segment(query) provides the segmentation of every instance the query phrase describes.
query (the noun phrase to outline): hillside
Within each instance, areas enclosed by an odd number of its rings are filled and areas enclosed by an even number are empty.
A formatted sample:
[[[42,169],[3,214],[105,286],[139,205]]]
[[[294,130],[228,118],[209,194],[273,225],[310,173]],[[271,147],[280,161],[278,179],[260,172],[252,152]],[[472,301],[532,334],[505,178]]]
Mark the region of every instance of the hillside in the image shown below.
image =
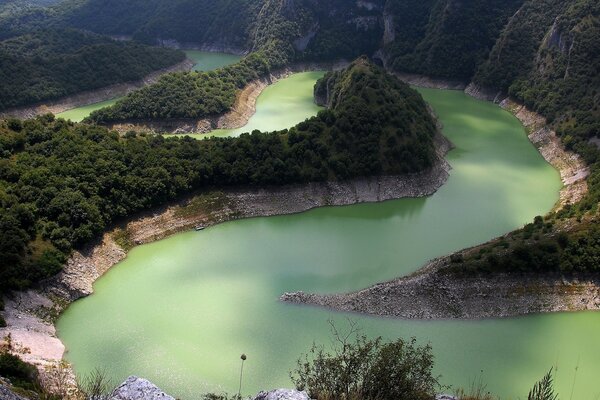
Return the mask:
[[[35,32],[5,40],[0,42],[0,110],[55,99],[79,92],[98,88],[117,83],[139,80],[153,71],[167,67],[182,61],[186,57],[183,53],[168,49],[150,47],[135,43],[116,42],[106,37],[74,30],[55,29]]]

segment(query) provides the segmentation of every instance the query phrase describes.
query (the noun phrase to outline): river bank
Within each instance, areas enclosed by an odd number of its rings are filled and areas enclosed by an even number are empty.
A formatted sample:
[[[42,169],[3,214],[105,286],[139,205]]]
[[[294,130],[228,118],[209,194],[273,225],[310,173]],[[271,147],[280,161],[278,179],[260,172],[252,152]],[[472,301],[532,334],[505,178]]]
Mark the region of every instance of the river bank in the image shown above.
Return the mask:
[[[446,319],[450,318],[465,319],[500,318],[536,313],[569,311],[600,310],[600,280],[593,276],[552,276],[529,274],[502,274],[471,276],[461,276],[446,273],[444,269],[451,265],[451,254],[431,261],[413,274],[376,285],[353,293],[325,295],[308,294],[303,292],[284,293],[279,300],[292,303],[314,305],[341,311],[410,319]],[[555,132],[547,123],[544,117],[528,109],[523,105],[508,97],[499,101],[498,94],[469,85],[465,91],[470,96],[483,100],[498,102],[500,106],[513,114],[525,127],[529,139],[546,161],[559,171],[564,186],[560,192],[560,197],[553,210],[559,210],[568,204],[577,203],[588,190],[586,179],[590,170],[578,155],[565,149]],[[453,86],[453,82],[430,81],[434,87]],[[477,252],[483,245],[457,252],[464,254]],[[426,82],[425,78],[412,77],[417,81]],[[561,229],[569,229],[566,225]]]
[[[343,182],[327,182],[269,188],[235,188],[192,196],[177,203],[141,214],[105,233],[102,238],[72,255],[61,273],[42,284],[39,289],[15,293],[10,298],[6,298],[4,314],[8,327],[0,329],[0,337],[10,336],[25,361],[36,364],[42,369],[57,365],[62,359],[65,349],[61,341],[57,338],[54,322],[60,313],[72,302],[93,292],[93,283],[113,266],[125,258],[128,250],[134,246],[152,242],[176,233],[192,229],[199,225],[206,227],[236,219],[297,213],[318,207],[348,205],[366,202],[377,202],[406,197],[418,197],[432,195],[448,179],[450,167],[443,157],[453,147],[439,132],[435,140],[439,158],[433,168],[421,173],[403,176],[386,176],[356,179]]]
[[[167,68],[156,71],[137,81],[117,84],[89,91],[79,93],[74,95],[51,101],[44,102],[29,106],[10,109],[4,111],[0,113],[0,118],[11,116],[23,119],[31,118],[48,113],[56,114],[76,108],[105,101],[124,96],[133,91],[150,84],[156,83],[161,76],[169,73],[182,72],[191,70],[194,65],[193,61],[186,59],[184,61]]]
[[[144,132],[182,134],[205,134],[217,129],[236,129],[244,127],[256,111],[256,101],[265,88],[296,73],[325,70],[338,70],[344,68],[350,64],[344,60],[333,63],[298,63],[288,67],[272,71],[267,75],[252,81],[238,92],[235,103],[229,112],[222,114],[200,119],[143,120],[124,121],[109,125],[110,128],[122,133],[129,131]]]

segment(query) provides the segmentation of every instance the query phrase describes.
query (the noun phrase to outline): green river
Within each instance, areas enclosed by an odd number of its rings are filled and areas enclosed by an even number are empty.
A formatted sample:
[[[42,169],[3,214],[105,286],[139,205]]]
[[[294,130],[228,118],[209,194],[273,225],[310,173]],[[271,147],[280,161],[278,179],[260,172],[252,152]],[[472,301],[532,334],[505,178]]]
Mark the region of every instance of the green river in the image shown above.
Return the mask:
[[[186,50],[185,52],[188,58],[192,60],[195,64],[192,69],[195,71],[210,71],[237,62],[241,57],[233,54],[208,52],[193,50]],[[123,97],[118,97],[116,98],[79,107],[57,114],[57,117],[71,120],[75,122],[80,122],[94,111],[110,106],[114,104]]]
[[[296,215],[242,220],[222,224],[200,232],[191,231],[133,249],[127,259],[111,270],[95,284],[95,294],[70,306],[57,323],[58,332],[68,349],[66,357],[82,375],[96,368],[108,370],[117,382],[131,374],[146,377],[171,394],[187,400],[198,399],[201,391],[237,391],[240,353],[249,355],[244,370],[244,393],[252,394],[262,389],[291,386],[288,373],[301,353],[307,351],[313,341],[329,344],[328,318],[344,324],[348,315],[317,308],[279,303],[277,298],[284,292],[302,290],[324,293],[348,291],[410,273],[430,259],[487,240],[514,229],[551,209],[557,198],[561,185],[557,171],[547,164],[529,142],[519,121],[495,105],[472,99],[460,91],[420,90],[444,123],[444,133],[457,146],[447,157],[453,168],[449,180],[433,197],[319,209]],[[562,399],[582,400],[600,398],[600,341],[595,337],[600,330],[600,314],[590,312],[537,315],[511,319],[468,321],[446,320],[434,321],[398,320],[351,315],[368,335],[381,335],[387,338],[416,336],[421,343],[431,342],[436,359],[436,371],[448,385],[464,386],[481,377],[487,384],[487,390],[508,399],[526,398],[528,388],[552,366],[557,368],[557,386]],[[271,112],[276,122],[286,115],[296,115],[300,108],[317,111],[309,95],[317,75],[304,74],[281,81],[274,87],[284,98],[266,93],[259,98],[258,111],[247,127],[269,126]],[[303,105],[293,101],[294,94],[301,96]],[[297,122],[291,117],[286,126]]]

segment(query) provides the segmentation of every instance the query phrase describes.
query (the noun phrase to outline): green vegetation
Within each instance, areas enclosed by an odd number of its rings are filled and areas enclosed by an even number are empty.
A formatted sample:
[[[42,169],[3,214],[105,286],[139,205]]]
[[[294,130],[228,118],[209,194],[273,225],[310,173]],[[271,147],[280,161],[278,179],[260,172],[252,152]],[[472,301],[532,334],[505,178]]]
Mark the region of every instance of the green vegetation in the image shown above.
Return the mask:
[[[76,124],[49,115],[26,121],[11,119],[0,124],[0,252],[0,289],[21,289],[58,272],[71,250],[90,241],[117,220],[177,198],[192,190],[233,185],[281,185],[287,183],[332,180],[380,174],[395,174],[421,171],[431,166],[435,156],[433,141],[435,125],[420,95],[403,83],[360,58],[345,71],[328,75],[324,78],[335,93],[343,93],[331,108],[289,130],[271,133],[253,132],[240,137],[204,140],[128,134],[123,137],[100,126]],[[127,235],[118,235],[124,247],[128,246]]]
[[[13,385],[19,388],[27,390],[37,390],[40,386],[39,381],[38,372],[36,367],[21,360],[18,356],[11,354],[12,346],[10,336],[5,339],[7,343],[4,347],[0,348],[0,376],[10,380]]]
[[[233,106],[237,92],[253,80],[268,73],[271,68],[281,66],[280,61],[267,57],[264,52],[256,52],[246,57],[238,63],[211,72],[194,72],[171,74],[162,76],[156,84],[145,87],[132,93],[112,106],[95,111],[86,120],[87,122],[104,123],[121,120],[131,120],[153,118],[161,119],[178,118],[201,118],[226,112]]]
[[[553,383],[553,370],[551,369],[540,381],[536,383],[528,395],[528,400],[558,400],[558,395],[554,392]]]
[[[467,81],[472,77],[479,64],[484,61],[503,27],[524,0],[512,0],[500,2],[492,0],[481,0],[466,2],[446,0],[389,0],[387,6],[392,16],[396,40],[387,45],[384,50],[390,68],[397,71],[411,72],[444,78],[455,79]]]
[[[119,42],[94,34],[62,29],[40,31],[13,38],[0,42],[0,110],[58,98],[79,92],[106,86],[116,83],[138,80],[151,72],[177,63],[183,60],[185,56],[182,52],[161,48],[151,48],[140,44]]]
[[[291,377],[298,390],[306,390],[310,398],[320,400],[334,399],[345,400],[372,400],[385,399],[408,400],[431,400],[441,388],[437,378],[432,372],[434,361],[430,345],[421,346],[417,344],[415,339],[407,340],[400,339],[386,343],[380,338],[370,339],[360,334],[355,324],[351,322],[348,332],[340,332],[332,322],[333,344],[330,350],[315,344],[308,353],[298,360],[297,367],[292,373]]]

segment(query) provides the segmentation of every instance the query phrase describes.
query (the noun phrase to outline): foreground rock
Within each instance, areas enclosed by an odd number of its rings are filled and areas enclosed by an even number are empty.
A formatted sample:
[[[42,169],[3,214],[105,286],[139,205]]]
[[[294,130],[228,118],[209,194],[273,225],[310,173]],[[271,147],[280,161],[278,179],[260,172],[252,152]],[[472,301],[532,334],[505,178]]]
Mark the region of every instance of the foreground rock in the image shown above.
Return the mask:
[[[260,392],[253,400],[311,400],[307,393],[303,391],[292,390],[288,389],[279,389],[268,392]]]
[[[175,400],[173,397],[166,394],[155,385],[148,380],[132,376],[127,379],[127,380],[114,390],[112,394],[109,396],[108,400]]]
[[[0,399],[3,400],[28,400],[18,395],[12,391],[9,387],[7,382],[5,382],[1,377],[0,380]]]

